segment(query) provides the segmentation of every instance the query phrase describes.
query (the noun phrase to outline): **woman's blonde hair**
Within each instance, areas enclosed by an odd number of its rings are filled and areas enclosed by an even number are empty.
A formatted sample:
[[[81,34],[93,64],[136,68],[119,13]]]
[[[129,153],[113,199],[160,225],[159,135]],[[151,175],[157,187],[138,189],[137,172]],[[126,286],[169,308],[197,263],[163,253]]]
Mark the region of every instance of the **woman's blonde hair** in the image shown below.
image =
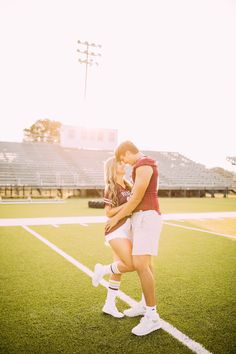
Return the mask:
[[[105,191],[108,195],[108,198],[112,200],[113,205],[116,206],[118,205],[117,188],[116,184],[117,170],[117,165],[118,163],[115,157],[109,157],[104,163],[104,173],[105,187]],[[132,186],[124,177],[124,182],[127,188],[131,190]]]

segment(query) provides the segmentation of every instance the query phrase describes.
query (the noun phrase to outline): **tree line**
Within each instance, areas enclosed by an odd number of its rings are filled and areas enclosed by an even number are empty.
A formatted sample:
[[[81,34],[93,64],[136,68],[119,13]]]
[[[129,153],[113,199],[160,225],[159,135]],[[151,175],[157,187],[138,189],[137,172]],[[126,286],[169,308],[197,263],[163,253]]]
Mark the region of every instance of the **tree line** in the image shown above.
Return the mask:
[[[57,121],[55,121],[48,119],[38,119],[30,128],[26,128],[22,131],[24,132],[24,136],[23,141],[26,142],[39,142],[56,143],[60,143],[60,131],[61,123]]]

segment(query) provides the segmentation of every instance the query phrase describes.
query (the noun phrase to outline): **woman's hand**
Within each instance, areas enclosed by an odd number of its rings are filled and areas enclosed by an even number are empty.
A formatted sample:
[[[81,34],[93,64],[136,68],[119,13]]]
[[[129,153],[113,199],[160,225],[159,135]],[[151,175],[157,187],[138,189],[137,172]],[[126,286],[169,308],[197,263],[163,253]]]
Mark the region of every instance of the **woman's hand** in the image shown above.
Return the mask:
[[[106,223],[105,228],[106,232],[110,231],[110,229],[112,229],[119,221],[119,219],[115,216],[113,216],[113,217],[109,219]]]

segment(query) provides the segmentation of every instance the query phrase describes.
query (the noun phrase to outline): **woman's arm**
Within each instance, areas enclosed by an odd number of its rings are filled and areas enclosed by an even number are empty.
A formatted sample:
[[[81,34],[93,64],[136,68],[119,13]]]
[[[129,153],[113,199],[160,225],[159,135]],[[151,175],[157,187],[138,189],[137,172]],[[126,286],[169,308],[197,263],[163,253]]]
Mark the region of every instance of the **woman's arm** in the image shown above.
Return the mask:
[[[125,203],[117,207],[115,207],[105,206],[105,212],[107,217],[110,218],[112,217],[120,211],[127,203]]]

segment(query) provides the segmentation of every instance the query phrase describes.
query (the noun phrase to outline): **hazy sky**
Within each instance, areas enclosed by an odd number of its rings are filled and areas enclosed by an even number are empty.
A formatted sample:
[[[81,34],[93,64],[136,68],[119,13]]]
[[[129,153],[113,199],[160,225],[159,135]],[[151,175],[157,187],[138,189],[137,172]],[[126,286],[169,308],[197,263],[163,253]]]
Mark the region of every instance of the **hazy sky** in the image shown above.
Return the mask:
[[[220,165],[232,170],[230,164],[224,160],[227,156],[236,154],[236,1],[230,0],[93,0],[0,0],[0,42],[1,46],[0,65],[0,116],[1,122],[0,141],[21,141],[23,128],[31,126],[37,119],[49,118],[67,124],[109,128],[119,128],[119,141],[126,139],[132,140],[142,149],[150,149],[180,152],[198,162],[204,163],[208,166]],[[77,39],[102,44],[100,66],[89,68],[87,100],[85,105],[83,98],[85,67],[78,63]]]

